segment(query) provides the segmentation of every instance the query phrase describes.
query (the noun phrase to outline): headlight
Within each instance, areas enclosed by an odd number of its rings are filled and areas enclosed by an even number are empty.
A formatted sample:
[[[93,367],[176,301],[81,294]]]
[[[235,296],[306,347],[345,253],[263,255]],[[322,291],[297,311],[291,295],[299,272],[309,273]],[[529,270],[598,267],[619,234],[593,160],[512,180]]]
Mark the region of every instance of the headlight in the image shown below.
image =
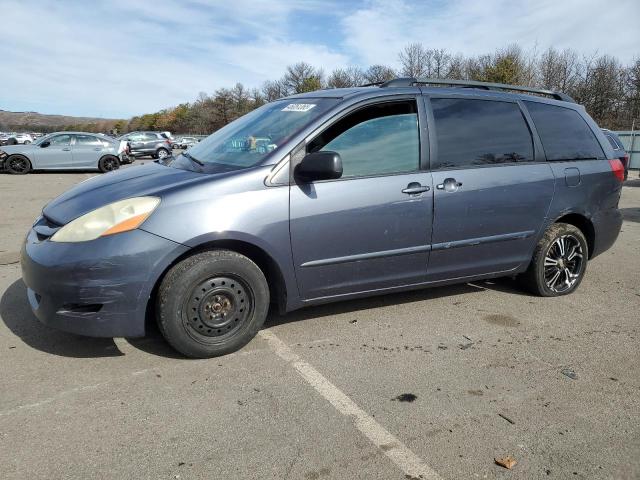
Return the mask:
[[[93,240],[99,237],[129,231],[137,228],[148,218],[160,202],[158,197],[136,197],[115,202],[92,211],[72,221],[64,226],[51,237],[51,241],[58,242],[80,242]]]

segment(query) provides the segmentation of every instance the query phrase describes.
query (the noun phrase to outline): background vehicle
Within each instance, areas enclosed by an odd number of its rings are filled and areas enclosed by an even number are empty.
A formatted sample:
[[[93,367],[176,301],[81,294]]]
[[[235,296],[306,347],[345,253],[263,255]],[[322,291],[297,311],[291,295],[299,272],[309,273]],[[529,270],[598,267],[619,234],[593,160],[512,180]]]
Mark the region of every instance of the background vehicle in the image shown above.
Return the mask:
[[[186,149],[198,143],[198,140],[194,137],[182,137],[178,143],[179,148],[184,149]]]
[[[0,147],[0,167],[12,174],[25,174],[32,170],[59,169],[96,169],[105,172],[117,169],[121,164],[129,161],[126,155],[126,143],[89,133],[81,132],[58,132],[43,137],[31,144]]]
[[[18,134],[14,135],[15,140],[16,138],[17,144],[28,144],[33,143],[33,139],[30,134],[20,133]]]
[[[224,127],[178,157],[83,182],[48,204],[26,239],[22,255],[23,276],[34,313],[45,323],[76,333],[97,336],[143,336],[146,314],[154,303],[160,330],[171,345],[189,357],[209,357],[233,352],[249,342],[262,325],[272,301],[284,312],[310,305],[425,287],[507,276],[516,277],[534,294],[551,298],[573,292],[584,278],[588,261],[615,243],[623,221],[618,207],[624,170],[603,133],[582,107],[564,94],[515,86],[451,80],[396,79],[373,87],[325,90],[296,95],[267,104]],[[60,282],[48,281],[54,271]],[[109,268],[91,269],[97,262]]]
[[[628,172],[630,157],[626,152],[620,139],[616,133],[607,129],[601,129],[607,138],[612,147],[614,151],[615,157],[619,159],[622,163],[624,167],[624,180],[627,180],[628,176]]]
[[[117,138],[128,142],[128,154],[133,157],[149,156],[153,158],[166,158],[171,154],[172,146],[171,141],[165,137],[162,133],[146,131],[132,132]]]

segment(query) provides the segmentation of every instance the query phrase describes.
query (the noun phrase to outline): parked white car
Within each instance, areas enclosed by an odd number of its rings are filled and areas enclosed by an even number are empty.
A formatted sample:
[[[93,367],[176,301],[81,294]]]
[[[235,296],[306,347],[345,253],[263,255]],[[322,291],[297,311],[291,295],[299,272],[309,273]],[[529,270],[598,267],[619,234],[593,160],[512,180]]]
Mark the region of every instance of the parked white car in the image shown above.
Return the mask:
[[[29,144],[33,143],[34,140],[32,136],[28,134],[20,133],[14,136],[18,144]]]

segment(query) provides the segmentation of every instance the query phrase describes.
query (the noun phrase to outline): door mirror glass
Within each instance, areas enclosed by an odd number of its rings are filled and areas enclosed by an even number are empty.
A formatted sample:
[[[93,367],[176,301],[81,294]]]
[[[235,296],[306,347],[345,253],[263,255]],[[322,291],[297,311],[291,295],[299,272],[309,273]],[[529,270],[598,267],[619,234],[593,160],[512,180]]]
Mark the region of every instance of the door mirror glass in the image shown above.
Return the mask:
[[[45,148],[49,147],[51,143],[47,139],[47,141],[42,142],[40,145],[41,148]]]
[[[306,155],[296,167],[294,172],[296,177],[306,182],[321,180],[337,179],[341,177],[343,172],[342,160],[340,156],[337,152],[329,151],[318,151]]]

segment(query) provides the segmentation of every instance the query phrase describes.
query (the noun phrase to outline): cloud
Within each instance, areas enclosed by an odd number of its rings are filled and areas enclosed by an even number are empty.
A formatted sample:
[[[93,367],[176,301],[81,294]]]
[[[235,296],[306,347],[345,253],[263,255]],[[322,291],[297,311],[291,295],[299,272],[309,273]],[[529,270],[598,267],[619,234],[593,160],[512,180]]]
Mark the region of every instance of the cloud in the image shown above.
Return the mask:
[[[325,0],[96,0],[88,3],[80,0],[4,0],[2,11],[2,40],[0,44],[0,105],[1,109],[95,116],[123,117],[150,112],[195,99],[200,91],[211,92],[239,81],[249,87],[259,87],[264,80],[279,78],[288,64],[304,60],[328,72],[337,67],[381,63],[397,66],[397,54],[407,43],[419,41],[430,47],[445,48],[454,53],[480,54],[517,42],[527,49],[537,46],[540,51],[551,45],[561,48],[569,47],[588,54],[595,52],[613,54],[626,63],[639,54],[640,32],[630,21],[640,17],[640,1],[622,0],[604,6],[597,0],[540,0],[536,2],[509,0],[435,0],[416,2],[401,0],[367,0],[359,1]]]
[[[3,6],[3,40],[0,44],[1,69],[0,82],[0,108],[12,110],[38,110],[42,112],[120,117],[149,112],[194,99],[199,91],[212,92],[218,88],[241,82],[248,86],[258,86],[265,80],[280,77],[288,64],[302,60],[329,69],[344,64],[348,58],[327,46],[288,38],[286,24],[291,13],[300,11],[310,14],[321,5],[314,2],[257,1],[237,0],[223,4],[199,1],[187,3],[176,0],[145,0],[139,1],[115,0],[111,2],[73,2],[39,1],[36,5],[15,1]]]
[[[354,10],[342,20],[346,48],[360,64],[382,63],[397,65],[398,53],[407,43],[420,42],[430,48],[444,48],[454,53],[469,55],[488,53],[513,43],[519,43],[523,48],[543,50],[550,46],[573,49],[584,54],[603,53],[614,55],[625,63],[640,55],[640,32],[630,20],[640,18],[640,3],[636,0],[621,0],[607,4],[599,0],[542,0],[534,1],[494,0],[465,0],[414,2],[399,0],[376,0]]]

